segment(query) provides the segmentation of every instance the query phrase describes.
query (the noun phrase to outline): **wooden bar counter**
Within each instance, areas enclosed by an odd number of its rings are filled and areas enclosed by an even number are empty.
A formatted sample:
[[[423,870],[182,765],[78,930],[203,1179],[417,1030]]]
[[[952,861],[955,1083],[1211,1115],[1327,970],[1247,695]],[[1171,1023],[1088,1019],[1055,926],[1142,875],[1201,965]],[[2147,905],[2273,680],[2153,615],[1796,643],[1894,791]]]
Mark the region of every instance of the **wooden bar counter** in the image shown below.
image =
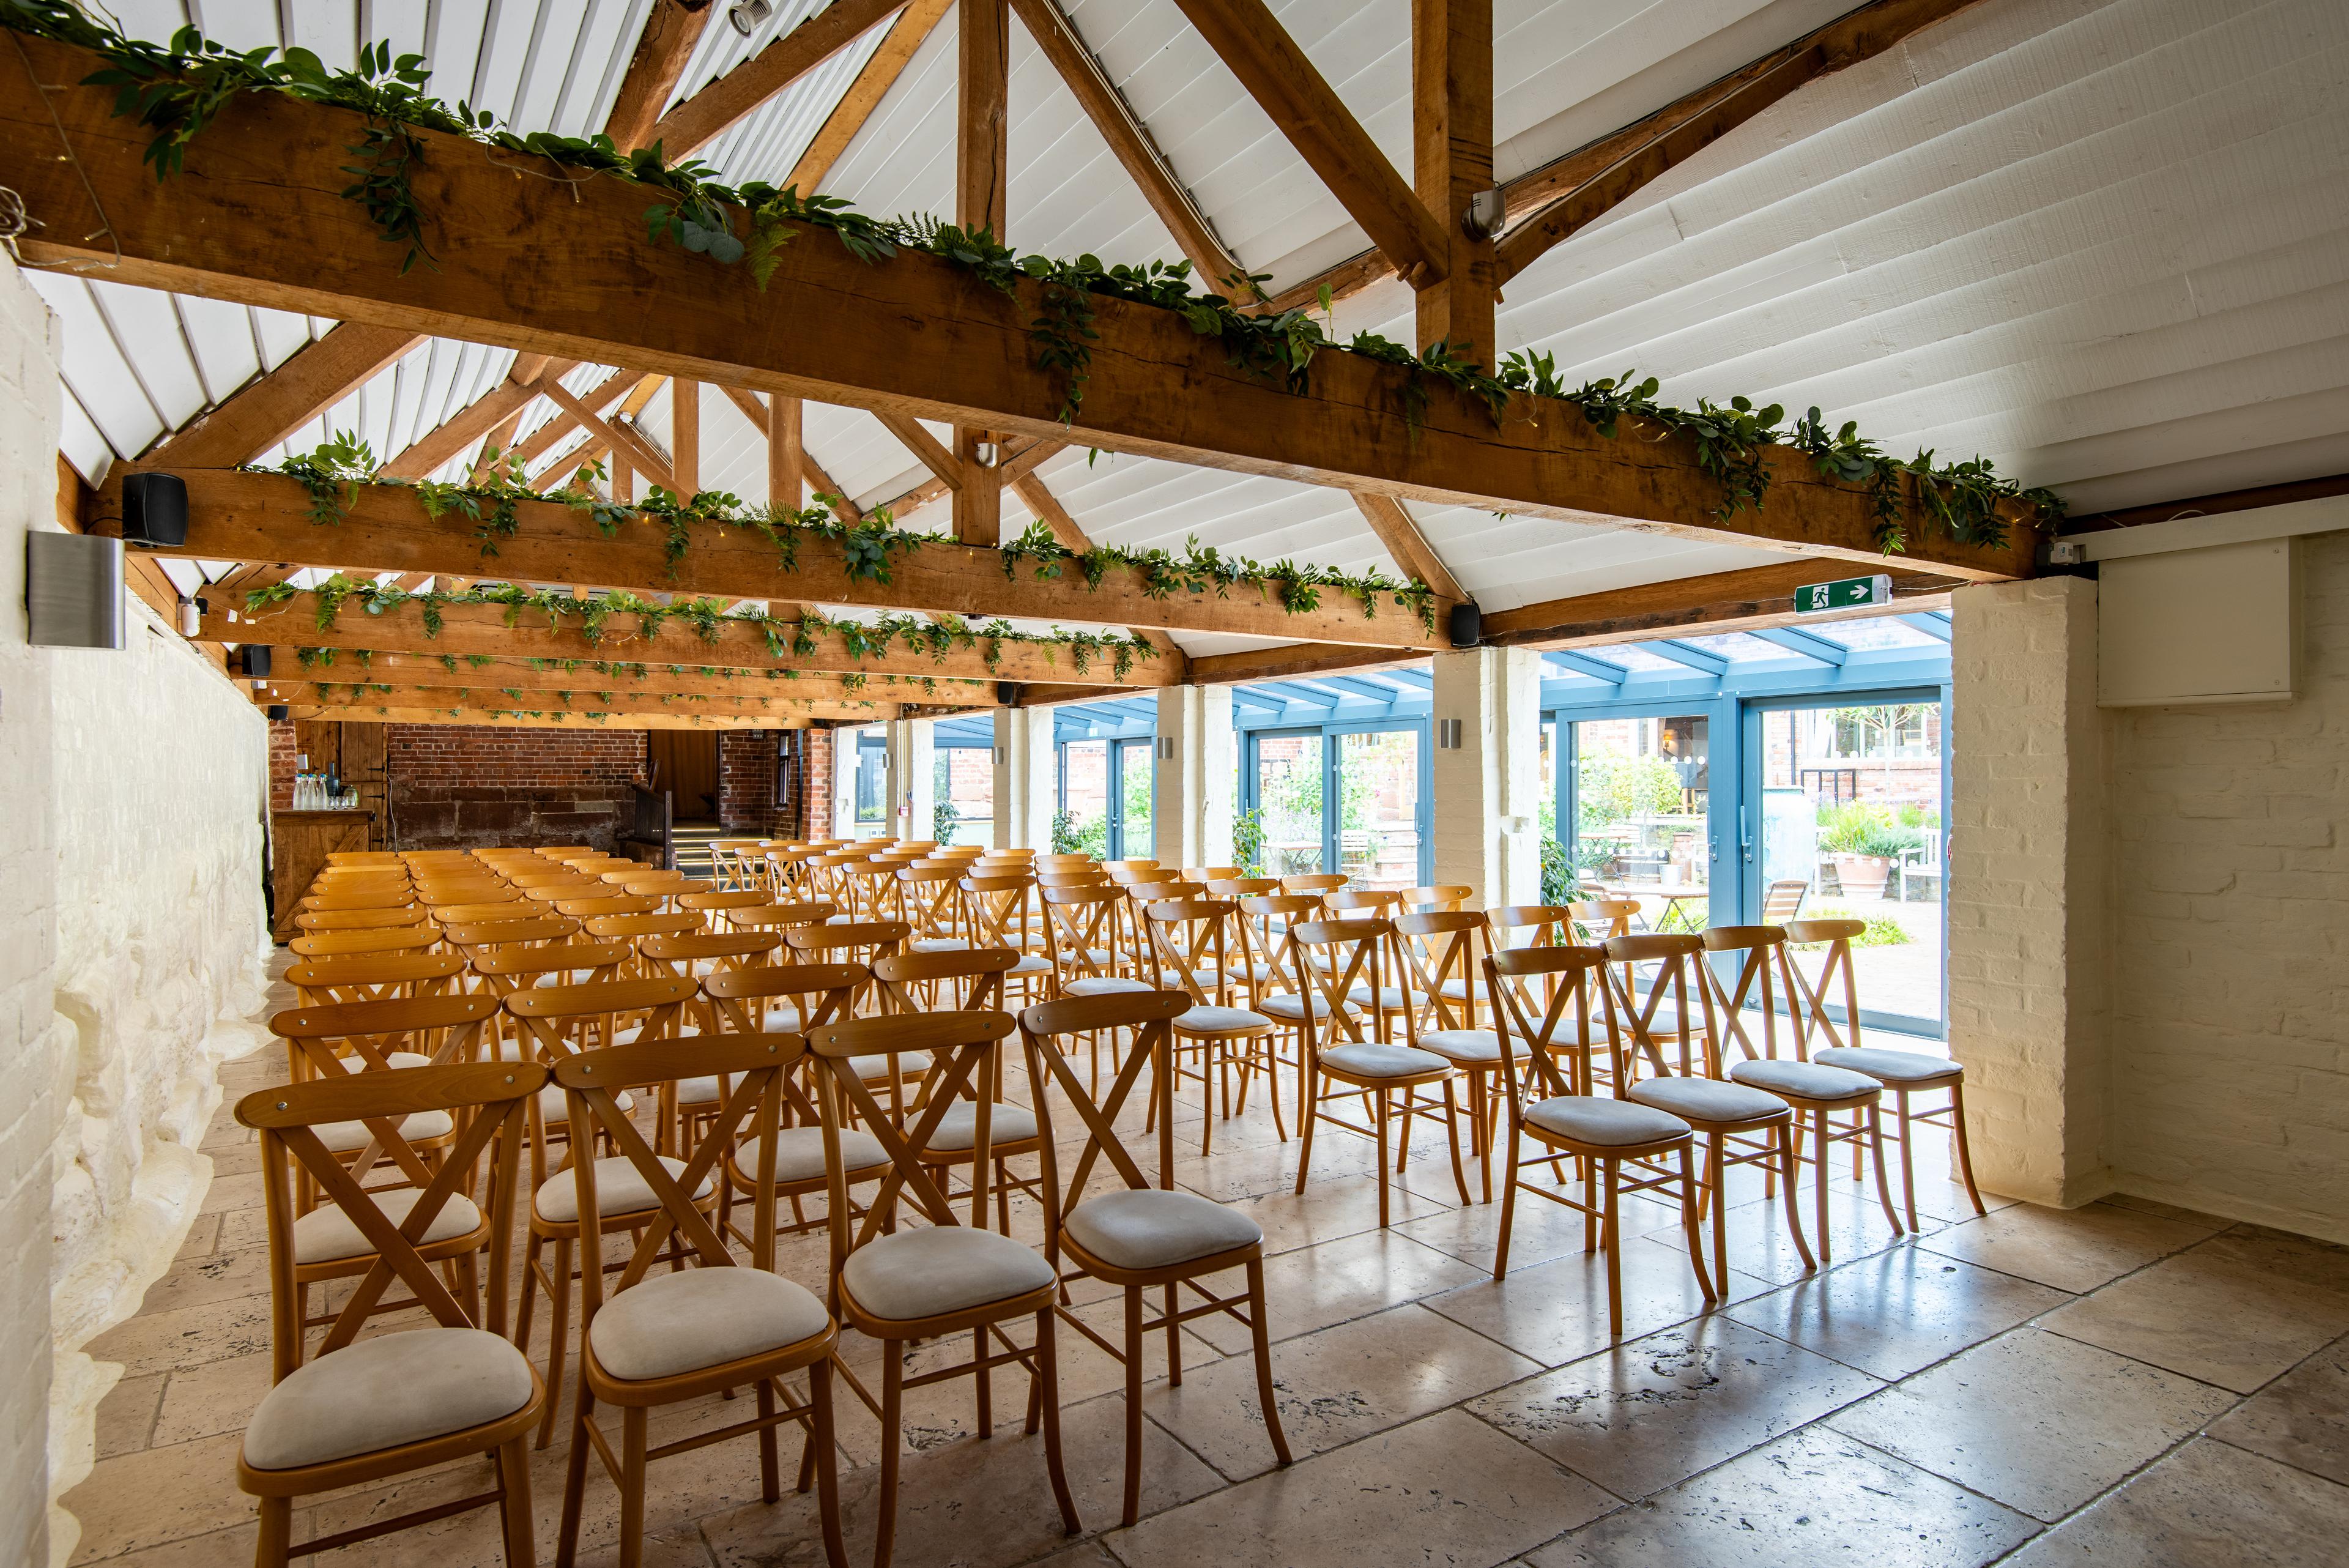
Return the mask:
[[[273,938],[281,944],[299,932],[293,923],[296,907],[331,853],[367,850],[375,813],[366,810],[327,810],[271,812],[272,867],[274,918]]]

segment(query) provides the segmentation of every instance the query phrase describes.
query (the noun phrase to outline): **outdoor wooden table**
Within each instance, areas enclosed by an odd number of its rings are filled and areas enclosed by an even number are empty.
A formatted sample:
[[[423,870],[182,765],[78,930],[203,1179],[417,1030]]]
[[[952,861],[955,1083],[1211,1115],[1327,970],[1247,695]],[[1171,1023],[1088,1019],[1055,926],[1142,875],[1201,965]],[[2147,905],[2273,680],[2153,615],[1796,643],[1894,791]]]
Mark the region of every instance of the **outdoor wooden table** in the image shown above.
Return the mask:
[[[1666,888],[1660,885],[1592,884],[1602,897],[1613,899],[1645,900],[1661,898],[1665,908],[1652,928],[1658,933],[1668,932],[1676,915],[1684,929],[1693,934],[1698,929],[1692,919],[1681,910],[1683,901],[1692,901],[1702,907],[1709,899],[1709,888],[1700,885]]]

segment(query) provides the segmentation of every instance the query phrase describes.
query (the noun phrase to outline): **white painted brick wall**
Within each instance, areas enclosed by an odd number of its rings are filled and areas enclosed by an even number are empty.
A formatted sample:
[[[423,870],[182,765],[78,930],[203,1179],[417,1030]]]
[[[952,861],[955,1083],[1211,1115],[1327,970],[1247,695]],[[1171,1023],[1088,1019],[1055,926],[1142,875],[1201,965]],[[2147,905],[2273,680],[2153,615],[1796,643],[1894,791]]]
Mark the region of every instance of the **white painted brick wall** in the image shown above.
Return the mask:
[[[1961,589],[1953,597],[1949,940],[1950,1039],[1952,1054],[1965,1064],[1973,1158],[1982,1184],[1999,1191],[2058,1205],[2082,1202],[2112,1189],[2106,1148],[2107,936],[2104,716],[2095,706],[2095,585],[2083,578],[2056,578]]]
[[[1433,757],[1433,826],[1434,881],[1469,885],[1476,908],[1539,902],[1538,821],[1540,714],[1538,652],[1525,649],[1482,649],[1433,656],[1433,716],[1436,726],[1452,718],[1461,721],[1461,745],[1455,750],[1437,745]]]
[[[1055,791],[1052,710],[1041,709],[996,709],[994,715],[995,774],[994,779],[995,848],[1029,847],[1050,853]]]
[[[887,769],[886,835],[909,839],[935,838],[935,721],[927,719],[893,720],[885,725]]]
[[[2341,826],[2349,774],[2349,534],[2300,539],[2295,566],[2303,618],[2298,698],[2290,703],[2121,711],[2114,714],[2112,807],[2114,911],[2114,1160],[2127,1190],[2349,1242],[2349,1010],[2343,1007],[2344,954],[2349,952],[2349,847]]]
[[[1233,865],[1237,746],[1233,723],[1231,688],[1225,685],[1185,685],[1159,689],[1154,739],[1174,742],[1174,756],[1154,761],[1153,855],[1163,867],[1199,867]]]

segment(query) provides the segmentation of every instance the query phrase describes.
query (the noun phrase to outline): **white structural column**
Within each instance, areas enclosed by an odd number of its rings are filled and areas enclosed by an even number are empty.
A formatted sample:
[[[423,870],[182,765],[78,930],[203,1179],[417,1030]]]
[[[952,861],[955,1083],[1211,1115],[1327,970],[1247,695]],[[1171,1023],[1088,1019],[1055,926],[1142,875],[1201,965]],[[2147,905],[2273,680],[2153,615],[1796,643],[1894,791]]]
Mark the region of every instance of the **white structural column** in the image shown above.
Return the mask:
[[[1154,772],[1153,834],[1154,857],[1165,867],[1201,867],[1232,865],[1237,761],[1230,688],[1219,685],[1181,685],[1158,691]]]
[[[2058,577],[1960,589],[1953,596],[1948,935],[1950,1048],[1965,1067],[1974,1169],[1982,1187],[2046,1204],[2077,1205],[2113,1189],[2106,1151],[2109,943],[2105,716],[2096,707],[2096,585],[2079,577]]]
[[[858,760],[860,728],[842,727],[830,732],[833,755],[831,780],[829,819],[824,827],[824,836],[838,838],[857,837],[854,817],[855,774]]]
[[[1049,851],[1057,786],[1053,736],[1053,711],[1049,708],[1020,709],[999,708],[994,712],[993,848],[1030,847]]]
[[[1539,902],[1538,835],[1540,654],[1529,649],[1487,648],[1434,655],[1433,705],[1433,874],[1436,883],[1467,884],[1478,908]]]
[[[934,722],[928,719],[891,720],[886,725],[887,833],[902,839],[926,840],[935,838]]]

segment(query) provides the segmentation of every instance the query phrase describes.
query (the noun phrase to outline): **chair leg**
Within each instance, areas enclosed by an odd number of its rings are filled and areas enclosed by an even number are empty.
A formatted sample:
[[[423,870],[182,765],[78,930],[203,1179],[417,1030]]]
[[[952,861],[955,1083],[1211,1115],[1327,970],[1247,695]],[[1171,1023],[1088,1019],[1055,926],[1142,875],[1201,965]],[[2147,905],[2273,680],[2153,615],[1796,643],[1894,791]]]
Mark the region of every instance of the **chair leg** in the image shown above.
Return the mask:
[[[1907,1234],[1895,1211],[1889,1192],[1886,1161],[1884,1158],[1880,1097],[1868,1103],[1868,1139],[1880,1205],[1897,1234]],[[1913,1220],[1909,1229],[1914,1230]]]
[[[1806,1272],[1816,1272],[1818,1266],[1804,1234],[1796,1197],[1796,1179],[1790,1120],[1773,1128],[1772,1134],[1778,1156],[1777,1163],[1785,1177],[1783,1189],[1785,1211],[1791,1233],[1804,1262]],[[1716,1282],[1721,1286],[1721,1299],[1726,1299],[1725,1261],[1717,1259]],[[1716,1233],[1716,1247],[1720,1243]]]
[[[880,1477],[874,1568],[888,1568],[893,1554],[898,1477],[903,1373],[899,1341],[883,1341],[884,1366],[882,1402]]]
[[[1516,1131],[1513,1125],[1506,1135],[1510,1145],[1505,1156],[1500,1216],[1494,1275],[1496,1282],[1506,1278],[1512,1230],[1517,1176],[1516,1166]],[[1487,1166],[1494,1157],[1488,1152]]]
[[[819,1508],[829,1568],[846,1568],[846,1554],[842,1532],[837,1485],[836,1439],[833,1427],[832,1363],[829,1357],[810,1367],[810,1395],[812,1407],[807,1449],[813,1460]]]
[[[1724,1135],[1715,1130],[1708,1135],[1707,1201],[1712,1220],[1715,1300],[1724,1299],[1726,1291],[1725,1240],[1725,1194],[1723,1185],[1725,1179]],[[1793,1189],[1790,1184],[1785,1190],[1790,1216],[1793,1212]],[[1790,1146],[1780,1144],[1782,1152]]]
[[[991,1371],[982,1365],[975,1374],[976,1428],[978,1436],[983,1438],[992,1437],[991,1401]],[[983,1364],[988,1355],[988,1327],[982,1324],[974,1330],[976,1359]]]
[[[529,1449],[525,1438],[519,1435],[498,1448],[497,1461],[502,1492],[500,1504],[503,1538],[505,1568],[532,1568],[534,1562],[534,1543],[529,1474]]]
[[[1179,1324],[1174,1320],[1178,1308],[1178,1286],[1171,1283],[1165,1287],[1165,1306],[1169,1386],[1180,1386],[1182,1380],[1182,1357]]]
[[[620,1568],[642,1568],[648,1411],[641,1407],[632,1407],[624,1411],[621,1489]]]
[[[762,1493],[762,1501],[771,1504],[781,1501],[780,1467],[775,1427],[766,1424],[760,1428],[759,1438]],[[770,1378],[761,1377],[755,1390],[759,1416],[763,1421],[775,1414],[773,1384]]]
[[[1952,1131],[1959,1158],[1961,1174],[1972,1206],[1978,1215],[1986,1214],[1986,1209],[1980,1197],[1971,1168],[1963,1103],[1961,1084],[1952,1084],[1950,1087]]]
[[[1373,1091],[1375,1107],[1374,1119],[1378,1149],[1377,1160],[1379,1227],[1382,1230],[1388,1226],[1390,1207],[1387,1168],[1389,1150],[1389,1091],[1382,1087]]]
[[[1075,1536],[1083,1527],[1066,1479],[1061,1449],[1056,1355],[1056,1310],[1049,1305],[1038,1313],[1035,1352],[1048,1471],[1067,1533]]]
[[[1481,1163],[1481,1199],[1488,1205],[1492,1200],[1493,1120],[1486,1075],[1481,1068],[1469,1074],[1471,1134]]]
[[[255,1557],[256,1568],[284,1568],[289,1562],[291,1537],[291,1516],[292,1500],[288,1498],[262,1498],[259,1506],[260,1527]]]
[[[1917,1228],[1912,1147],[1912,1127],[1909,1092],[1904,1089],[1896,1092],[1896,1116],[1904,1188],[1904,1203],[1911,1230]]]
[[[572,1242],[568,1237],[557,1237],[554,1241],[555,1264],[549,1285],[550,1333],[546,1408],[534,1447],[543,1449],[548,1447],[555,1423],[567,1346],[569,1289],[571,1274]]]
[[[1710,1279],[1702,1248],[1692,1148],[1684,1143],[1678,1151],[1683,1229],[1692,1271],[1710,1307],[1720,1302]]]
[[[1829,1219],[1830,1165],[1832,1158],[1828,1113],[1822,1107],[1813,1111],[1816,1142],[1814,1163],[1814,1179],[1816,1220],[1818,1236],[1818,1256],[1822,1262],[1831,1260],[1831,1235]],[[1791,1180],[1798,1171],[1790,1174]]]
[[[1122,1523],[1129,1527],[1138,1521],[1143,1429],[1142,1405],[1143,1340],[1143,1293],[1141,1286],[1125,1286],[1125,1455]]]
[[[1473,1201],[1465,1179],[1461,1153],[1454,1090],[1454,1080],[1448,1076],[1443,1081],[1443,1096],[1444,1116],[1446,1124],[1446,1139],[1456,1186],[1464,1207]]]
[[[572,1426],[571,1447],[567,1460],[557,1552],[557,1568],[571,1568],[575,1556],[584,1503],[584,1488],[591,1443],[585,1428],[593,1419],[594,1397],[583,1386]],[[550,1392],[550,1403],[555,1397]]]
[[[1257,1257],[1245,1265],[1250,1301],[1250,1321],[1260,1408],[1268,1434],[1275,1450],[1278,1466],[1288,1466],[1293,1461],[1278,1410],[1274,1382],[1269,1365],[1268,1332],[1261,1257]]]
[[[1299,1171],[1294,1189],[1296,1194],[1301,1195],[1306,1188],[1313,1146],[1313,1136],[1318,1117],[1318,1101],[1305,1067],[1300,1064],[1299,1116],[1301,1123],[1301,1147]]]

